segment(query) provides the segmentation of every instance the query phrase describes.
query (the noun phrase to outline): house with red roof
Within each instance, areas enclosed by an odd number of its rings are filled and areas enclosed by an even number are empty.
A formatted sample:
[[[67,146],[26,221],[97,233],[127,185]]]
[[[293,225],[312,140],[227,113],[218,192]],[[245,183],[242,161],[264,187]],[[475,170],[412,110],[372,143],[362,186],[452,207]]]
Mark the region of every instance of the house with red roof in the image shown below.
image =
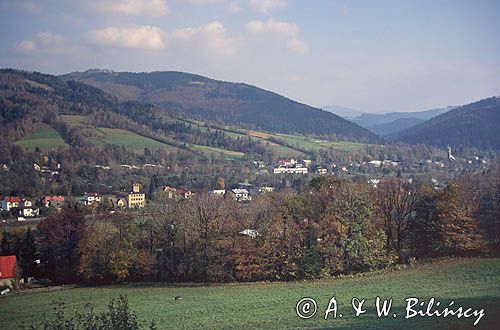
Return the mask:
[[[15,197],[7,196],[3,198],[1,202],[1,208],[6,211],[9,211],[13,208],[19,208],[20,204],[22,201],[23,200],[19,197]]]
[[[160,190],[165,193],[168,198],[172,199],[176,198],[181,197],[186,199],[192,197],[193,193],[193,192],[187,189],[181,188],[176,188],[168,186],[161,186]]]
[[[53,206],[58,207],[62,207],[65,201],[65,197],[63,196],[43,196],[42,199],[42,205],[46,207],[51,207]]]
[[[10,287],[12,287],[15,279],[16,277],[16,258],[15,254],[10,256],[0,256],[0,285],[4,285]]]

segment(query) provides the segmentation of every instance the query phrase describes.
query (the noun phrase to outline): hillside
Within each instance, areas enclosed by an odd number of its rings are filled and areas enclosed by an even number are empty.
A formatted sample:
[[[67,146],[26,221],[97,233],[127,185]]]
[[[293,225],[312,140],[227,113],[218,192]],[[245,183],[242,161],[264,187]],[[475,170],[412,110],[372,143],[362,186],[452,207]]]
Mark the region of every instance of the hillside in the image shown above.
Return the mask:
[[[162,72],[140,73],[114,72],[99,70],[89,70],[84,72],[76,72],[61,76],[65,81],[76,80],[98,87],[122,100],[135,101],[152,104],[163,110],[174,110],[180,114],[189,115],[201,119],[242,126],[247,128],[291,134],[310,134],[327,137],[337,140],[346,140],[362,142],[380,142],[376,135],[334,114],[296,102],[280,95],[247,84],[219,81],[197,75],[179,72]]]
[[[426,121],[425,119],[413,118],[398,118],[393,121],[386,123],[375,125],[370,127],[369,130],[381,136],[385,137],[389,137],[394,134],[400,131],[411,127],[417,125]]]
[[[388,136],[402,130],[423,122],[443,113],[445,113],[457,107],[450,106],[443,108],[438,108],[424,111],[410,112],[394,112],[378,114],[366,113],[359,115],[351,120],[360,126],[364,127],[380,136]]]
[[[459,145],[481,149],[500,149],[500,97],[493,97],[460,107],[431,119],[423,123],[403,131],[398,134],[397,139],[401,141],[413,144],[425,144],[439,146],[457,146]]]

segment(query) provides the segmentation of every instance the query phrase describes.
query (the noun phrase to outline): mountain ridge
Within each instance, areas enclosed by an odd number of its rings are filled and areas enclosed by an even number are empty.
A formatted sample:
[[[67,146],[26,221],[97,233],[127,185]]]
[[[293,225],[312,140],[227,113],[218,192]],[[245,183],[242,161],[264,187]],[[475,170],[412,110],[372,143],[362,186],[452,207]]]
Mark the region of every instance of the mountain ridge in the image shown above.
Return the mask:
[[[146,73],[120,72],[107,72],[95,70],[89,70],[84,72],[75,72],[59,76],[64,80],[76,80],[99,88],[123,100],[131,100],[152,104],[162,109],[167,109],[189,114],[195,117],[269,131],[284,133],[295,133],[328,136],[333,139],[340,139],[364,142],[380,142],[380,138],[371,132],[332,113],[295,101],[271,91],[266,90],[244,83],[236,83],[217,80],[195,74],[176,71],[157,71]]]
[[[395,135],[393,139],[412,144],[424,144],[442,147],[452,145],[456,146],[458,145],[483,149],[493,148],[494,149],[500,149],[500,97],[494,96],[461,106],[432,118],[427,121],[402,131]]]

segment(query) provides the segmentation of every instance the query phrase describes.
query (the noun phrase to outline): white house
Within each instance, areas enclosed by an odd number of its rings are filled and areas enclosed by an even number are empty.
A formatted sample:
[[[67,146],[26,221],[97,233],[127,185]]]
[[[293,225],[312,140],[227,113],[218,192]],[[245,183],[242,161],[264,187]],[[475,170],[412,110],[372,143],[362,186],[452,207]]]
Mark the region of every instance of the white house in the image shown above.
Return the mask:
[[[316,171],[317,174],[327,174],[327,172],[328,172],[326,168],[318,168]]]
[[[305,167],[277,167],[279,168],[275,168],[273,171],[274,174],[306,174],[308,173],[308,169]]]
[[[80,199],[80,203],[86,206],[89,206],[94,204],[95,203],[100,203],[101,201],[101,196],[97,193],[85,193]]]
[[[220,197],[224,197],[224,196],[226,192],[226,190],[224,189],[216,189],[209,192],[209,194],[213,196]]]
[[[23,199],[21,203],[19,205],[19,216],[24,217],[34,217],[39,215],[39,209],[34,207],[33,208],[33,204],[30,200],[24,199]]]
[[[249,191],[246,189],[233,189],[229,191],[233,199],[239,202],[244,202],[249,201],[251,200],[251,196],[249,195]]]
[[[274,187],[266,186],[262,186],[258,188],[258,193],[269,193],[274,191]]]

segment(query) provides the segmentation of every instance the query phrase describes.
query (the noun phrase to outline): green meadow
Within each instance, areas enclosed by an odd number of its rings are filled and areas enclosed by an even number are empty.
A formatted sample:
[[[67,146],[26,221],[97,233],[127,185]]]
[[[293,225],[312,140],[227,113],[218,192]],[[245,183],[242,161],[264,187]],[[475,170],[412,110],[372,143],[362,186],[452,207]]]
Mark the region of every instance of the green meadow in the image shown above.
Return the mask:
[[[37,147],[40,149],[49,149],[68,146],[64,140],[59,132],[53,128],[47,125],[43,124],[39,124],[33,133],[18,141],[14,143],[21,147],[27,148],[33,150]]]
[[[47,315],[50,308],[50,302],[56,300],[64,302],[68,313],[80,309],[88,302],[92,303],[98,312],[104,310],[110,299],[123,295],[128,296],[130,308],[136,312],[141,323],[146,326],[154,319],[160,329],[346,329],[497,329],[500,322],[500,259],[463,259],[459,260],[442,261],[397,271],[373,273],[357,277],[347,277],[325,280],[283,283],[262,283],[211,285],[134,284],[100,287],[79,288],[63,291],[14,295],[0,298],[1,325],[3,329],[17,329],[34,324]],[[471,307],[475,309],[485,309],[485,315],[476,327],[472,326],[476,318],[417,317],[405,319],[405,298],[416,297],[426,301],[434,296],[445,307],[453,300],[455,306]],[[315,298],[318,307],[316,315],[309,319],[300,319],[295,312],[297,302],[304,297]],[[383,299],[394,299],[390,317],[376,317],[374,301],[378,295]],[[337,298],[339,311],[343,317],[324,319],[324,312],[332,296]],[[367,312],[355,318],[351,303],[353,297],[366,300],[364,307]],[[182,300],[174,300],[175,296],[181,296]]]
[[[167,147],[167,145],[163,143],[149,138],[124,129],[106,128],[95,128],[94,135],[89,139],[94,143],[100,145],[106,145],[111,144],[123,146],[127,148],[133,149],[152,148],[156,148]]]

